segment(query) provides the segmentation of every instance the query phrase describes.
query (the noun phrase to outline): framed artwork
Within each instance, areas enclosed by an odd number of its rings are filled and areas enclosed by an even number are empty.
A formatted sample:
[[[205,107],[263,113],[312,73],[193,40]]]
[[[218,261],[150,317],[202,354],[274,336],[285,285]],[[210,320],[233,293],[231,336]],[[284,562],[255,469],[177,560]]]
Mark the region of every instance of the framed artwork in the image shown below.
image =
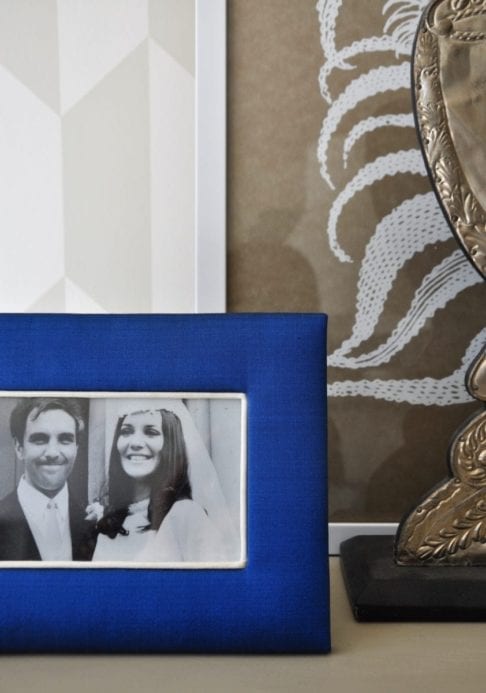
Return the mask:
[[[329,609],[327,552],[325,344],[326,318],[322,315],[221,315],[163,316],[27,315],[0,315],[0,445],[4,459],[0,481],[0,585],[4,598],[0,607],[0,650],[5,652],[326,652],[329,648]]]
[[[6,312],[184,312],[222,310],[220,284],[224,280],[225,188],[225,0],[130,0],[90,3],[41,0],[37,2],[0,3],[0,215],[1,221],[0,310]]]
[[[328,366],[330,534],[332,551],[337,553],[340,541],[355,533],[394,532],[397,522],[427,491],[444,477],[447,452],[453,432],[476,407],[464,385],[465,369],[484,342],[481,280],[457,247],[431,188],[419,148],[411,108],[410,58],[414,34],[426,0],[374,1],[360,4],[350,0],[291,2],[229,2],[229,171],[228,306],[231,311],[274,310],[323,311],[329,314]]]

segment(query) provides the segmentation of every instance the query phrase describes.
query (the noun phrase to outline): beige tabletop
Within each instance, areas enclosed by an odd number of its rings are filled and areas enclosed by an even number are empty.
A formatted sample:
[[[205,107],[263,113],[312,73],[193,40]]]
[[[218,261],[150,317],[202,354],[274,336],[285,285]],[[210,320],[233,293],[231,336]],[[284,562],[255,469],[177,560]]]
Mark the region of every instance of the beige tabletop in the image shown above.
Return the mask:
[[[161,691],[165,693],[190,691],[219,693],[295,691],[353,691],[360,692],[443,691],[484,691],[486,648],[486,624],[357,624],[352,618],[344,591],[337,558],[331,559],[333,653],[325,656],[38,656],[4,657],[0,662],[0,690],[5,692],[42,690],[50,693],[88,691],[95,693]]]

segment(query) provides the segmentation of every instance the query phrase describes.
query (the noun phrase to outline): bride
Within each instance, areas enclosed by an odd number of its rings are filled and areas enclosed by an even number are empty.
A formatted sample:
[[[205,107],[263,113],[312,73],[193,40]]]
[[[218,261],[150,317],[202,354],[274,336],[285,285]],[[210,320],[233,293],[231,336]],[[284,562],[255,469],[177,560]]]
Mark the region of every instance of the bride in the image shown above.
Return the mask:
[[[234,552],[234,537],[224,500],[215,471],[187,410],[181,400],[167,400],[162,408],[150,408],[150,401],[124,400],[129,409],[117,417],[110,453],[108,475],[109,490],[107,507],[97,525],[98,537],[93,561],[116,561],[168,563],[191,562],[211,563],[232,560]],[[187,443],[180,418],[184,418],[190,437],[190,451],[194,460],[191,470]],[[165,407],[170,402],[171,409]]]

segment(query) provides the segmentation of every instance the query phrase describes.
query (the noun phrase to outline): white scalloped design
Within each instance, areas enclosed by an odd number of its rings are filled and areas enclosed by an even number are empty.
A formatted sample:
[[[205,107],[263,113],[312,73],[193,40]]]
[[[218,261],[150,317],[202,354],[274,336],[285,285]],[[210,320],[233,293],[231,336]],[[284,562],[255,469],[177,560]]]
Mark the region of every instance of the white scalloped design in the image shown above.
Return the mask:
[[[412,113],[405,113],[403,114],[388,114],[376,116],[371,116],[359,122],[351,129],[344,142],[343,149],[343,163],[346,168],[349,155],[355,144],[365,135],[383,127],[414,127],[414,121]]]
[[[446,241],[450,238],[450,231],[440,215],[437,215],[437,202],[434,194],[430,192],[405,201],[388,215],[377,225],[375,234],[368,243],[359,276],[355,320],[352,333],[329,357],[329,364],[339,367],[346,367],[341,358],[349,353],[372,336],[383,310],[386,300],[403,265],[418,252],[435,243]],[[417,209],[420,213],[421,224],[417,224]],[[380,276],[380,281],[375,280]]]
[[[361,234],[360,219],[356,218],[356,226],[344,228],[340,220],[346,206],[363,194],[380,195],[380,182],[390,176],[395,178],[399,187],[402,175],[412,174],[426,177],[426,170],[419,148],[389,152],[360,164],[345,181],[338,184],[329,167],[330,150],[340,146],[343,172],[352,166],[356,143],[385,128],[414,128],[412,112],[380,113],[376,111],[374,97],[411,87],[410,56],[418,20],[428,0],[381,0],[382,25],[375,28],[373,36],[359,36],[359,25],[352,26],[353,40],[342,46],[338,45],[337,26],[349,0],[320,0],[317,4],[324,61],[319,77],[321,95],[329,105],[322,124],[317,151],[322,179],[335,191],[326,223],[326,233],[330,249],[339,263],[360,262],[360,268],[356,288],[356,308],[351,333],[328,357],[329,366],[339,369],[353,369],[358,377],[360,369],[381,366],[400,356],[401,351],[419,335],[428,321],[466,289],[482,281],[459,249],[444,257],[418,281],[411,300],[379,345],[370,350],[363,348],[364,343],[375,336],[390,293],[407,270],[404,266],[431,246],[451,241],[452,235],[433,193],[417,194],[403,201],[378,221],[373,234],[369,237],[362,257],[353,257],[346,245],[352,234]],[[369,397],[413,404],[446,406],[471,400],[464,386],[464,371],[485,341],[484,329],[465,351],[461,364],[448,376],[442,379],[361,379],[330,382],[329,396]],[[349,71],[349,78],[336,94],[332,94],[331,77],[338,71]],[[360,72],[357,59],[367,54],[374,54],[375,66]],[[355,111],[361,115],[351,123]],[[390,150],[394,140],[389,136]],[[377,66],[377,59],[385,63]],[[369,106],[369,115],[363,114]]]
[[[386,363],[407,344],[418,335],[427,320],[435,315],[436,311],[443,308],[461,291],[482,281],[481,276],[465,261],[461,250],[456,250],[451,255],[435,266],[431,272],[426,276],[416,291],[410,306],[406,314],[398,323],[393,331],[384,343],[372,351],[355,357],[351,357],[331,355],[328,362],[332,366],[353,369],[376,366]]]
[[[467,370],[483,346],[486,339],[486,329],[482,329],[470,344],[461,360],[460,366],[450,375],[441,379],[428,378],[418,379],[392,379],[386,380],[378,379],[372,380],[364,379],[355,381],[349,380],[332,382],[328,388],[328,397],[371,397],[388,401],[401,402],[406,402],[413,405],[445,406],[470,402],[471,398],[464,386],[464,382]]]
[[[340,216],[346,204],[359,192],[388,176],[393,176],[403,173],[411,173],[426,176],[426,172],[421,153],[417,150],[394,152],[378,158],[362,167],[353,178],[336,197],[330,211],[327,228],[330,246],[332,251],[341,262],[352,262],[351,257],[342,249],[337,240],[337,229]]]
[[[406,62],[398,66],[381,67],[374,69],[352,81],[330,106],[322,126],[318,146],[318,156],[321,167],[321,175],[333,190],[334,186],[328,170],[328,150],[333,135],[336,131],[344,116],[351,111],[360,103],[379,93],[383,93],[389,90],[396,90],[409,87],[410,81],[410,64]]]

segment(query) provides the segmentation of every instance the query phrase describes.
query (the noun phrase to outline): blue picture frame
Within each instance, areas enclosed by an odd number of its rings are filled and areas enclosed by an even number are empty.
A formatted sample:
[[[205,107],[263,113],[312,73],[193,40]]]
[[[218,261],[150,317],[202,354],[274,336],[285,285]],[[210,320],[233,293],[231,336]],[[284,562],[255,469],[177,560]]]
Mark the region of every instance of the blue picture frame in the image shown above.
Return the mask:
[[[146,569],[0,568],[0,652],[211,653],[323,653],[330,649],[326,477],[326,316],[310,314],[242,314],[174,316],[142,315],[0,315],[0,391],[233,392],[247,395],[247,563],[241,569]]]

